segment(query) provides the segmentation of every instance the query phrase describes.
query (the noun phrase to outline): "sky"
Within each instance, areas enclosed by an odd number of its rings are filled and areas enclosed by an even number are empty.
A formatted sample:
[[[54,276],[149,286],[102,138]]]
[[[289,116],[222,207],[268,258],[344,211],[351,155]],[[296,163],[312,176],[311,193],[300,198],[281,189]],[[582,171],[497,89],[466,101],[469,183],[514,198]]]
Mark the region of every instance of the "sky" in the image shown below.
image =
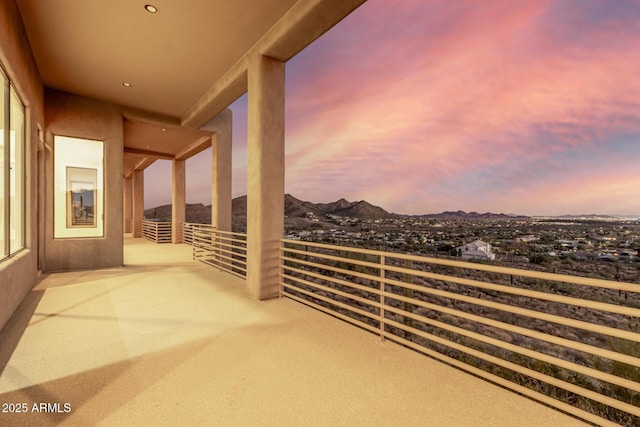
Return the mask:
[[[345,198],[350,201],[365,200],[392,212],[404,214],[434,213],[451,210],[539,215],[590,214],[640,215],[640,0],[540,0],[528,1],[370,0],[286,64],[285,191],[298,198],[318,203]],[[234,117],[233,140],[233,197],[246,194],[247,94],[231,105]],[[187,202],[210,204],[210,150],[187,161]],[[159,161],[146,171],[158,185],[145,189],[145,207],[170,203],[170,163]]]

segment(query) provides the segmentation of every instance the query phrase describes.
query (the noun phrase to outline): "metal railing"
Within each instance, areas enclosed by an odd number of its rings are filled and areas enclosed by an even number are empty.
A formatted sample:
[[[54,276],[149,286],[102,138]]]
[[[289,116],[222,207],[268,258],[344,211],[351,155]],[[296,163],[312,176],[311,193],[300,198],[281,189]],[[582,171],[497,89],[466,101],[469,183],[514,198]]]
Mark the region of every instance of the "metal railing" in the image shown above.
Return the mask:
[[[204,224],[190,224],[191,231],[192,235],[191,239],[193,248],[193,258],[241,278],[246,279],[246,269],[247,265],[246,256],[246,234],[223,231],[218,230],[210,225]]]
[[[606,280],[503,267],[497,265],[473,263],[282,239],[281,250],[281,295],[303,303],[405,346],[445,362],[529,397],[596,424],[634,423],[640,413],[640,285]]]
[[[157,243],[172,243],[172,222],[159,222],[147,220],[142,220],[142,237]]]
[[[194,226],[199,224],[189,223],[184,223],[183,226],[183,243],[191,245],[193,245],[193,230]]]

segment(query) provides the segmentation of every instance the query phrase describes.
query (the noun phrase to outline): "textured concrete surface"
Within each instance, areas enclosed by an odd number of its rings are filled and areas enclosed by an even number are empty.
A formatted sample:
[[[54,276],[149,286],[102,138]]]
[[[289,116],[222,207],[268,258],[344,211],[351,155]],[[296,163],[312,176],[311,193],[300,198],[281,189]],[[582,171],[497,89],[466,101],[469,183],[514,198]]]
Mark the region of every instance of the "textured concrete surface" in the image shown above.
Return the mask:
[[[27,404],[27,413],[0,413],[0,425],[80,425],[128,426],[133,425],[261,425],[518,426],[562,426],[583,425],[577,420],[394,344],[380,341],[376,336],[290,300],[278,299],[260,302],[247,297],[241,280],[192,261],[188,245],[158,245],[139,239],[126,238],[125,267],[54,274],[44,277],[0,334],[0,404]],[[33,404],[48,403],[54,412],[35,412]]]

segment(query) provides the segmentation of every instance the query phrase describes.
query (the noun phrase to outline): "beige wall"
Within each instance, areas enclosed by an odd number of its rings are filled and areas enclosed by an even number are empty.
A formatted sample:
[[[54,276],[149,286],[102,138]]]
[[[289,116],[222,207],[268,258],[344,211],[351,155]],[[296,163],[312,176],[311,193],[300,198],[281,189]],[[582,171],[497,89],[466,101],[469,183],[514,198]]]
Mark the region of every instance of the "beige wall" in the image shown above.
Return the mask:
[[[37,204],[38,198],[37,159],[37,127],[39,123],[42,127],[44,121],[43,104],[43,90],[35,61],[29,46],[27,36],[14,0],[1,0],[0,5],[0,62],[17,90],[26,108],[26,166],[25,199],[26,203],[25,220],[26,234],[25,249],[8,259],[0,262],[0,329],[4,326],[15,310],[35,284],[38,276],[37,258],[38,254],[38,235]]]
[[[99,140],[104,141],[104,183],[105,187],[104,202],[104,238],[74,238],[54,239],[53,214],[53,179],[47,179],[45,207],[45,250],[44,271],[55,271],[118,266],[123,264],[123,118],[119,108],[111,104],[50,89],[45,89],[46,143],[53,148],[53,136],[58,135]],[[53,177],[53,152],[47,149],[44,172],[47,177]]]

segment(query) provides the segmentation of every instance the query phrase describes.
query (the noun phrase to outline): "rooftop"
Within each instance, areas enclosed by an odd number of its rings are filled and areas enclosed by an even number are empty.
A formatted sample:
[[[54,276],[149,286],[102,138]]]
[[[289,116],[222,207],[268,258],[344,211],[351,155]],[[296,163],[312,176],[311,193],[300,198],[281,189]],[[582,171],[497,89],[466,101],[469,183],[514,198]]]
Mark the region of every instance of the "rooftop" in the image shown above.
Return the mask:
[[[70,404],[70,413],[0,414],[0,425],[95,425],[99,423],[118,425],[209,423],[228,425],[452,425],[460,426],[499,425],[519,426],[584,425],[580,421],[400,346],[296,302],[286,298],[258,302],[246,296],[244,281],[192,260],[190,245],[157,245],[142,239],[125,238],[125,267],[44,275],[0,334],[0,403],[27,403],[30,411],[34,402]]]

